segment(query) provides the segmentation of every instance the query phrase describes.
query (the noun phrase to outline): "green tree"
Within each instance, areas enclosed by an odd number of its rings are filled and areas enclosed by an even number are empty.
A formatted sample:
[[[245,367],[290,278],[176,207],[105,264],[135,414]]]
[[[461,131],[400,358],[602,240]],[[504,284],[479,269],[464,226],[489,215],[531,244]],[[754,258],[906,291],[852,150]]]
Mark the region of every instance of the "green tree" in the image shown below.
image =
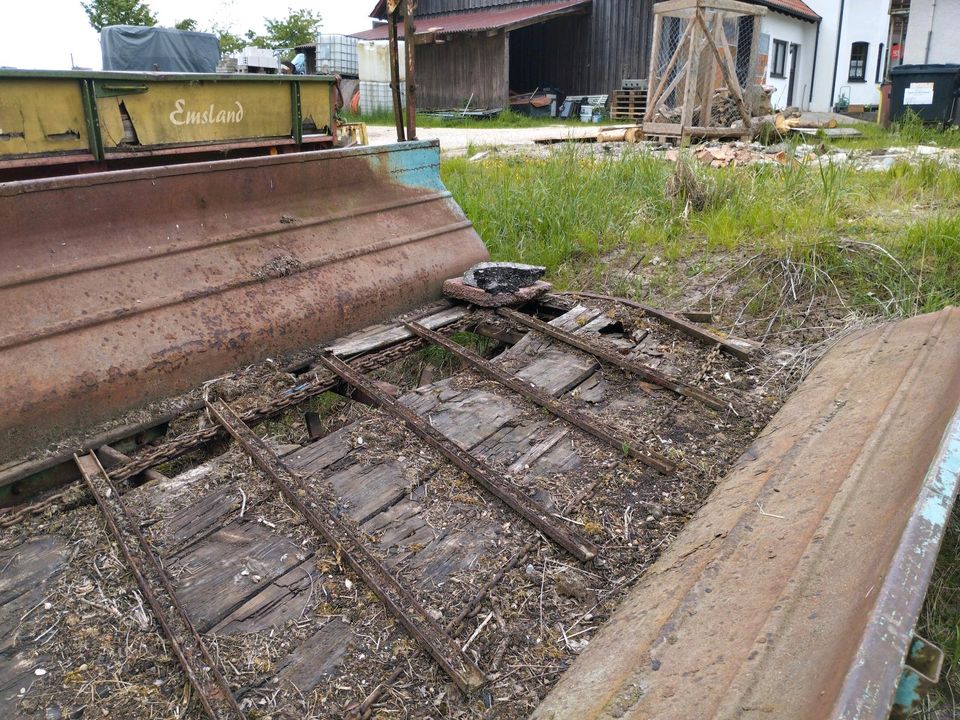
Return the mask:
[[[294,10],[288,7],[288,17],[275,19],[265,18],[265,34],[259,35],[250,30],[246,34],[249,43],[258,47],[271,49],[288,48],[303,44],[311,43],[316,41],[316,36],[321,24],[321,15],[309,9]]]
[[[221,56],[226,56],[241,50],[248,44],[242,37],[234,33],[228,28],[215,24],[208,30],[217,36],[219,41]]]
[[[185,19],[180,21],[175,24],[175,29],[187,31],[193,31],[197,30],[197,23],[194,19],[190,18]]]
[[[91,26],[98,32],[104,27],[114,25],[153,26],[157,24],[157,19],[148,5],[140,0],[90,0],[90,2],[80,2],[88,17]]]

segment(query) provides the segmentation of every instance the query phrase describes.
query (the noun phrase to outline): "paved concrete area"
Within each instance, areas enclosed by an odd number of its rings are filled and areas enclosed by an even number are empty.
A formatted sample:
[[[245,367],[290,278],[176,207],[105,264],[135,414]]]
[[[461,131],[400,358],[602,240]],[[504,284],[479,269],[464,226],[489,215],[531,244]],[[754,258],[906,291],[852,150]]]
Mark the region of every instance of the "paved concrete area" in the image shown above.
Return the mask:
[[[559,125],[551,125],[534,128],[418,128],[418,139],[425,140],[436,139],[440,141],[441,150],[444,155],[453,156],[465,154],[471,145],[478,148],[486,146],[533,146],[537,140],[561,140],[572,138],[595,137],[600,129],[609,126]],[[369,125],[368,130],[369,145],[378,145],[396,142],[396,130],[391,126]]]

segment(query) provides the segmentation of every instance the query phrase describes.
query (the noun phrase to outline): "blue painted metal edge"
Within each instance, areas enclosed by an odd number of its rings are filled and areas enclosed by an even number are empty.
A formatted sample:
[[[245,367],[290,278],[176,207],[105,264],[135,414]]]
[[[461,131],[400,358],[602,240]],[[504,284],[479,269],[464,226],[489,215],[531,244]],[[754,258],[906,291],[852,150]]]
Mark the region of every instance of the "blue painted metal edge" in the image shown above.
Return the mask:
[[[895,702],[908,705],[915,700],[919,683],[899,685],[904,662],[934,568],[950,514],[956,499],[960,482],[960,409],[948,424],[936,454],[926,474],[915,504],[879,593],[854,661],[849,670],[831,716],[847,720],[872,718],[886,720]]]

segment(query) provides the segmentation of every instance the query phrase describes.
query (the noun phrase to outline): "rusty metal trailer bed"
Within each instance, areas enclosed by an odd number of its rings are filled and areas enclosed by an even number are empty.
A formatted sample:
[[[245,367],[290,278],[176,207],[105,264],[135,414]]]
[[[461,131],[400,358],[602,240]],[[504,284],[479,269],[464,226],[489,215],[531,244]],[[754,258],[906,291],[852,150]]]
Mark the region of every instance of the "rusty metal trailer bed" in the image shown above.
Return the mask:
[[[960,315],[953,309],[856,333],[838,342],[781,411],[771,384],[778,371],[741,343],[665,311],[601,296],[555,296],[497,311],[439,300],[441,282],[487,256],[480,239],[440,181],[436,144],[408,143],[385,148],[313,153],[0,184],[0,206],[9,231],[1,237],[0,321],[0,710],[2,717],[524,717],[549,718],[676,717],[879,718],[909,706],[930,672],[917,661],[929,653],[910,636],[957,487]],[[422,370],[425,352],[449,370],[441,380]]]
[[[143,539],[112,530],[124,553],[145,555],[140,601],[167,625],[172,648],[199,641],[201,650],[178,652],[199,704],[212,717],[250,717],[258,708],[299,717],[371,717],[405,708],[415,716],[439,708],[483,716],[522,717],[536,704],[508,692],[510,674],[537,656],[549,681],[532,683],[538,693],[560,680],[533,717],[885,717],[900,675],[914,677],[903,661],[919,602],[956,487],[957,313],[949,311],[853,335],[835,348],[747,451],[686,528],[681,518],[704,499],[680,498],[695,485],[697,455],[743,448],[764,416],[744,381],[757,371],[649,316],[558,303],[531,309],[555,318],[544,335],[535,315],[438,307],[332,344],[306,374],[312,387],[363,391],[353,397],[381,408],[303,445],[264,444],[224,402],[210,405],[213,426],[143,451],[142,456],[105,472],[91,452],[77,462],[108,524],[143,528]],[[84,693],[106,682],[76,649],[75,629],[115,616],[114,594],[70,596],[77,584],[63,537],[100,526],[89,497],[79,494],[4,522],[9,532],[31,529],[0,553],[6,580],[0,617],[11,636],[0,658],[7,711],[14,714],[76,696],[74,711],[103,708],[121,718],[132,707],[120,692]],[[481,325],[487,334],[514,341],[493,363],[458,349],[468,366],[452,378],[418,388],[397,401],[361,375],[431,343],[451,349],[450,334]],[[545,508],[580,541],[550,540],[556,525],[524,526],[523,512],[456,478],[462,470],[502,476],[525,491],[530,509]],[[676,377],[697,366],[693,384],[708,384],[722,411],[660,385],[637,385],[619,363],[602,360],[605,348],[639,367],[651,362]],[[240,471],[232,454],[188,462],[180,475],[131,486],[135,474],[225,435],[238,439],[253,464]],[[669,451],[681,470],[647,467],[591,431],[613,422],[640,449],[650,440]],[[268,657],[238,669],[249,642],[262,643]],[[413,439],[421,417],[438,440],[433,450]],[[178,672],[169,667],[155,678],[158,698]],[[501,594],[506,587],[523,608],[515,616]],[[152,622],[144,615],[125,631],[143,634]],[[268,640],[281,632],[293,640],[276,650]],[[122,569],[113,568],[112,580],[127,595]],[[447,465],[457,454],[472,460],[474,467]],[[268,490],[282,478],[285,503]],[[358,589],[356,577],[371,598],[355,605]],[[344,528],[330,534],[320,512]],[[511,624],[542,637],[510,635]],[[430,688],[426,699],[411,692],[420,683]],[[609,624],[597,626],[624,596]],[[868,395],[858,384],[890,389]],[[409,430],[389,420],[413,417]],[[139,687],[142,667],[125,681]],[[709,427],[724,427],[703,445]],[[946,382],[922,382],[928,372]]]
[[[337,143],[337,81],[335,77],[240,74],[7,70],[0,70],[0,180],[55,176],[120,169],[331,148]]]

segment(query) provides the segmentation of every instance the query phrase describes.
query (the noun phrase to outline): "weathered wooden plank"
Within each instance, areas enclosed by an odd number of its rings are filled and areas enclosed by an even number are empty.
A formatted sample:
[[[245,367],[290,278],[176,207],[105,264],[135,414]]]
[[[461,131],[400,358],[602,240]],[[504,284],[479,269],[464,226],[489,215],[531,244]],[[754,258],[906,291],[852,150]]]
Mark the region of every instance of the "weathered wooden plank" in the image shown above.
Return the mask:
[[[507,479],[477,458],[465,452],[434,426],[433,422],[429,422],[380,390],[373,381],[346,363],[331,356],[323,356],[318,359],[324,367],[335,373],[351,386],[363,392],[387,413],[404,423],[408,429],[420,437],[428,445],[469,476],[488,492],[492,494],[552,540],[579,559],[585,561],[595,557],[599,549],[595,544],[562,524],[523,494]]]
[[[498,525],[478,520],[463,529],[448,534],[435,540],[420,552],[412,554],[398,565],[398,569],[407,580],[422,588],[439,585],[445,582],[451,575],[468,570],[476,566],[480,559],[495,554],[500,530]]]
[[[216,460],[199,465],[177,475],[149,482],[133,489],[127,494],[128,502],[136,502],[140,513],[149,514],[167,507],[169,500],[188,490],[208,477],[216,469]]]
[[[528,452],[530,448],[537,440],[539,434],[549,423],[548,419],[534,422],[526,422],[519,425],[506,425],[473,448],[471,452],[489,462],[509,466],[515,459]]]
[[[400,623],[433,657],[463,692],[470,693],[485,683],[484,675],[442,628],[428,615],[420,603],[365,545],[352,526],[346,522],[338,510],[337,501],[330,489],[318,482],[308,489],[226,403],[220,401],[215,405],[207,403],[209,411],[240,445],[261,471],[270,478],[286,500],[301,516],[338,554],[384,604]],[[373,397],[377,391],[363,386],[363,391]],[[331,360],[321,357],[322,363],[329,368]],[[350,368],[345,362],[337,361],[343,367]]]
[[[519,342],[499,355],[494,361],[504,362],[535,357],[544,349],[552,344],[551,340],[536,333],[527,333]],[[602,315],[600,310],[592,309],[582,305],[577,305],[548,323],[556,327],[571,332],[580,331]],[[591,326],[591,331],[598,331],[595,326]]]
[[[557,402],[551,394],[544,393],[535,387],[533,382],[525,381],[456,343],[415,323],[409,323],[409,327],[422,337],[451,352],[472,367],[506,387],[549,411],[553,415],[574,425],[598,439],[663,472],[672,472],[674,465],[651,449],[642,454],[634,448],[631,440],[603,423],[583,415],[563,403]],[[555,389],[556,394],[561,394],[583,379],[582,374],[571,380],[569,378]],[[557,362],[539,374],[538,379],[542,382],[550,383],[550,370],[561,363]],[[550,348],[541,357],[548,356],[557,349]],[[543,323],[539,325],[544,328],[551,327]],[[551,333],[562,332],[551,328]],[[572,333],[566,337],[577,338]]]
[[[320,472],[342,460],[350,453],[353,448],[351,437],[354,430],[354,423],[332,433],[293,452],[284,455],[283,460],[286,465],[304,474]]]
[[[335,344],[326,348],[327,351],[339,357],[351,357],[362,353],[374,351],[394,344],[414,336],[410,331],[398,324],[389,324],[367,329],[341,339]],[[431,329],[442,328],[462,318],[471,311],[469,307],[464,305],[458,305],[442,310],[417,321]]]
[[[219,488],[201,497],[191,504],[162,521],[161,525],[157,530],[161,545],[169,550],[186,542],[224,522],[228,515],[238,511],[242,506],[242,498],[237,488],[232,486]]]
[[[362,524],[377,514],[394,504],[406,495],[409,482],[405,479],[402,466],[396,460],[368,465],[354,464],[341,471],[330,475],[328,479],[341,504],[347,510],[347,514],[358,524]],[[309,485],[311,481],[307,479],[304,484]]]
[[[33,684],[37,679],[34,673],[35,668],[44,667],[44,659],[34,657],[32,651],[25,650],[8,657],[0,656],[0,717],[7,718],[13,718],[26,717],[18,712],[21,697],[28,696]],[[20,689],[26,690],[23,696]]]
[[[606,395],[606,390],[607,384],[601,372],[596,372],[570,391],[570,396],[574,399],[592,404],[602,402]]]
[[[322,681],[336,669],[355,637],[354,631],[348,623],[339,618],[334,618],[329,621],[285,659],[279,666],[277,676],[280,681],[292,684],[302,693],[306,693],[318,686]]]
[[[274,533],[256,522],[239,521],[233,522],[192,546],[187,552],[167,562],[171,574],[175,579],[177,596],[199,631],[203,632],[215,625],[228,614],[259,592],[262,584],[271,582],[299,563],[296,557],[301,548],[288,539]]]
[[[681,395],[695,399],[712,409],[722,411],[727,408],[727,404],[715,396],[690,384],[668,377],[650,367],[629,360],[602,344],[579,337],[575,334],[552,326],[528,315],[506,308],[500,308],[497,312],[501,315],[551,337],[565,344],[576,348],[645,380],[669,389]]]
[[[16,627],[25,612],[43,600],[46,583],[63,569],[67,561],[68,551],[65,541],[57,536],[45,535],[29,539],[13,548],[0,553],[0,654],[12,648]],[[0,657],[0,667],[4,663]]]
[[[504,425],[512,421],[522,413],[520,407],[509,398],[479,389],[457,392],[451,398],[449,388],[441,384],[430,387],[424,392],[413,393],[400,399],[401,404],[427,419],[432,427],[464,450],[468,450],[484,440]]]
[[[404,500],[372,518],[361,529],[372,535],[379,535],[379,545],[381,549],[389,551],[393,548],[405,548],[418,545],[424,545],[435,539],[438,534],[427,522],[422,505],[418,501]]]
[[[361,529],[366,533],[371,534],[379,533],[393,523],[398,522],[404,522],[409,518],[418,515],[421,511],[421,507],[419,503],[408,499],[399,502],[382,512],[371,518],[363,524]]]
[[[588,292],[577,292],[572,295],[611,301],[639,309],[651,316],[659,319],[671,325],[688,335],[708,344],[715,344],[720,346],[722,350],[745,362],[749,360],[751,354],[760,346],[752,341],[731,337],[722,337],[704,328],[699,327],[676,314],[663,310],[651,307],[628,299]]]
[[[317,599],[312,593],[313,577],[311,573],[314,557],[311,555],[302,563],[292,568],[281,576],[266,583],[260,583],[260,588],[255,594],[213,626],[209,632],[218,635],[227,635],[260,632],[294,619],[302,617],[304,613],[309,611]]]
[[[566,351],[554,346],[542,350],[532,362],[514,373],[517,377],[533,384],[553,397],[559,397],[578,385],[596,372],[601,365],[591,357]]]
[[[82,457],[74,454],[74,460],[90,493],[94,498],[110,535],[123,556],[128,572],[133,575],[182,670],[207,716],[212,720],[245,719],[246,715],[237,702],[230,687],[188,613],[179,600],[170,574],[141,531],[136,517],[121,500],[119,491],[96,457],[92,452]]]

